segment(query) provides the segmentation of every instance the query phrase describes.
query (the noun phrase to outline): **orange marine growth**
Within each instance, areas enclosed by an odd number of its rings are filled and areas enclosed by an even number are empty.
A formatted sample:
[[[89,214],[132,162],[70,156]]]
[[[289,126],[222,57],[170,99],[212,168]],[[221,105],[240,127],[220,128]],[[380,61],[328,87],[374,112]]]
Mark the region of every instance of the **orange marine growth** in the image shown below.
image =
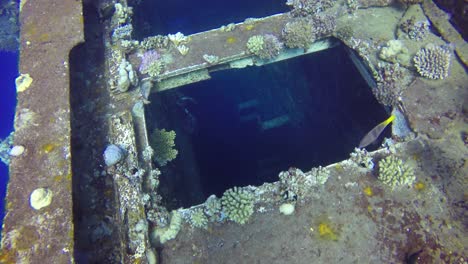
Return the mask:
[[[367,196],[369,197],[373,196],[373,191],[371,187],[369,185],[368,187],[366,187],[363,189],[363,193]]]
[[[245,30],[249,31],[255,28],[255,26],[251,24],[249,24],[245,26]]]
[[[331,227],[330,223],[320,222],[318,226],[318,233],[320,237],[321,238],[323,239],[335,241],[339,239],[338,238],[336,231]]]
[[[237,43],[237,39],[235,37],[231,36],[230,36],[226,39],[226,43],[231,44],[235,43],[236,41]]]
[[[46,154],[52,152],[55,148],[56,147],[55,144],[51,143],[49,143],[44,145],[43,144],[42,149]]]
[[[424,191],[426,188],[426,184],[420,181],[419,181],[415,183],[414,188],[418,191]]]

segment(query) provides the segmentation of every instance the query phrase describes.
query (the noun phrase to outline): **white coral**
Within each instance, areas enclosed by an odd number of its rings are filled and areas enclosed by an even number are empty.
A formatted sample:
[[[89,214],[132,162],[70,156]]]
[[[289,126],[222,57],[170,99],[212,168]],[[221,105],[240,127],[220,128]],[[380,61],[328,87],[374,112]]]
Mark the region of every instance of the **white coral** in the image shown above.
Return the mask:
[[[416,68],[419,74],[424,77],[432,79],[444,79],[448,76],[451,58],[451,54],[449,50],[438,46],[432,45],[428,45],[428,46],[418,51],[413,60]]]
[[[171,42],[177,47],[181,44],[189,42],[188,41],[188,37],[186,37],[183,33],[179,32],[175,33],[177,34],[169,34],[168,37]]]

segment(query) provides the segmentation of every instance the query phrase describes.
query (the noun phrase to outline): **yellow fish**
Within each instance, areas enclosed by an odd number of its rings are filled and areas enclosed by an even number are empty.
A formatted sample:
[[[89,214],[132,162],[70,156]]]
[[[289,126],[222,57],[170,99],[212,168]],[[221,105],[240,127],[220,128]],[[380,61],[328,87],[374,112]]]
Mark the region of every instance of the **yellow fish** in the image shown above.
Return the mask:
[[[395,115],[391,115],[390,117],[376,126],[363,137],[359,144],[359,148],[363,148],[374,142],[380,135],[387,126],[395,119]]]

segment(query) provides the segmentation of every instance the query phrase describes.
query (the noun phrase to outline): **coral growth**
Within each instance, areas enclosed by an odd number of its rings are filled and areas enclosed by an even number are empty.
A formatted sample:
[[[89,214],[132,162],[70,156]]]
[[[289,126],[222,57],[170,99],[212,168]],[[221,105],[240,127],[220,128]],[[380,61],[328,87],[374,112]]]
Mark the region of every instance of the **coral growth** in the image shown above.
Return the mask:
[[[0,140],[0,161],[2,161],[5,165],[9,165],[10,161],[10,157],[9,153],[13,143],[14,132],[10,132],[9,136],[2,140]]]
[[[414,58],[414,64],[419,74],[424,77],[431,79],[443,79],[447,77],[449,73],[450,64],[451,60],[451,53],[448,49],[430,44],[417,52]]]
[[[162,72],[164,65],[164,64],[159,53],[155,50],[149,50],[144,52],[141,56],[142,60],[140,65],[139,70],[142,74],[147,74],[151,76],[152,77],[154,77],[158,75]]]
[[[324,185],[328,179],[330,175],[330,171],[326,167],[318,166],[320,167],[312,168],[310,172],[306,173],[312,177],[312,183],[315,185]]]
[[[418,41],[424,39],[427,35],[429,31],[429,23],[427,20],[421,21],[416,21],[416,18],[413,16],[411,17],[400,24],[400,29],[407,35],[409,39]]]
[[[317,14],[312,18],[313,32],[315,36],[315,38],[319,39],[319,38],[327,36],[331,34],[335,31],[336,27],[336,20],[335,16],[331,15],[321,14]]]
[[[269,34],[264,35],[258,35],[250,37],[247,43],[247,48],[249,52],[257,56],[262,59],[271,59],[279,55],[280,52],[283,47],[283,45],[276,36]]]
[[[205,54],[204,53],[203,58],[204,60],[210,64],[215,64],[219,61],[219,57],[215,55]]]
[[[313,32],[312,20],[305,18],[296,18],[287,23],[284,27],[282,31],[282,37],[284,40],[286,46],[290,48],[301,48],[307,50],[311,44],[315,41],[315,36]]]
[[[205,202],[205,213],[209,218],[210,220],[214,221],[219,219],[219,215],[221,211],[222,207],[220,200],[214,195],[210,195]]]
[[[249,219],[253,212],[254,206],[254,198],[253,194],[244,188],[235,187],[226,191],[221,199],[222,209],[223,211],[229,219],[240,224],[245,224]]]
[[[286,5],[291,6],[292,8],[291,14],[294,16],[308,16],[310,15],[319,13],[333,6],[334,2],[333,0],[287,0]]]
[[[402,41],[398,40],[391,40],[386,43],[386,46],[381,49],[379,54],[379,58],[386,61],[393,63],[397,63],[409,64],[409,60],[408,49],[404,46]]]
[[[328,179],[330,173],[328,169],[323,167],[317,167],[319,168],[314,168],[310,171],[306,173],[303,172],[299,169],[295,168],[291,168],[287,171],[279,173],[281,190],[285,193],[285,198],[288,200],[292,200],[304,198],[310,191],[312,187],[313,187],[325,184]]]
[[[201,208],[199,208],[192,211],[189,217],[189,222],[192,227],[197,228],[201,228],[205,229],[207,228],[208,220],[206,216]]]
[[[407,185],[411,185],[415,182],[415,177],[413,169],[409,165],[405,163],[400,159],[393,155],[391,155],[379,161],[379,172],[378,179],[384,183],[392,187],[393,188],[398,186]]]
[[[182,223],[182,218],[181,214],[177,211],[173,211],[172,214],[169,226],[168,227],[160,228],[155,228],[152,234],[153,241],[154,240],[158,241],[163,244],[169,240],[174,239],[177,235],[180,230]]]
[[[174,142],[176,134],[175,131],[167,131],[164,129],[155,129],[151,135],[150,140],[150,144],[154,151],[154,158],[160,166],[164,166],[170,161],[177,157],[178,151],[174,148],[175,144]]]
[[[130,24],[126,24],[126,25],[115,28],[112,34],[112,39],[115,43],[116,42],[120,40],[126,40],[131,39],[132,32],[133,30],[133,26]]]
[[[123,59],[120,63],[118,67],[118,74],[116,77],[116,88],[115,86],[116,91],[121,92],[126,92],[130,87],[131,86],[136,86],[138,83],[138,79],[136,74],[132,66],[127,60]]]
[[[403,92],[413,79],[413,77],[410,72],[406,69],[402,67],[397,63],[393,64],[387,63],[379,63],[376,74],[374,76],[377,82],[377,87],[373,90],[374,94],[379,102],[385,105],[390,106],[396,106],[401,99],[401,96]]]
[[[368,169],[372,169],[374,168],[374,164],[372,156],[370,155],[369,154],[366,149],[363,149],[355,148],[353,152],[350,155],[350,157],[353,162],[360,167]]]
[[[302,48],[307,50],[312,43],[316,40],[330,35],[335,31],[336,27],[336,19],[333,15],[318,14],[311,17],[303,17],[295,18],[291,19],[288,23],[286,23],[282,31],[282,37],[284,40],[286,46],[290,48]]]
[[[168,36],[169,40],[173,43],[175,47],[177,47],[181,45],[186,44],[190,41],[190,38],[186,36],[182,33],[180,32],[175,33],[177,34],[169,34]]]
[[[141,41],[140,45],[143,49],[148,50],[159,48],[167,48],[169,44],[169,38],[166,36],[161,35],[157,35],[155,36],[147,37]]]
[[[249,38],[246,45],[249,52],[257,55],[263,48],[264,40],[263,36],[259,35],[256,35]]]

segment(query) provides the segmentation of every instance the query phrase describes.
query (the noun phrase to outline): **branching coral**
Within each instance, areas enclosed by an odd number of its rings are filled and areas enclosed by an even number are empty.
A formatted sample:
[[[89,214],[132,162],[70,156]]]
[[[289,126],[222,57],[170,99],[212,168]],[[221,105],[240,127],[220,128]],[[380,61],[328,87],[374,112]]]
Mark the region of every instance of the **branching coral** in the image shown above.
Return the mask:
[[[292,200],[304,198],[310,191],[312,187],[321,185],[325,184],[328,179],[330,172],[328,169],[320,166],[316,168],[312,168],[310,172],[304,173],[299,169],[295,168],[291,168],[287,171],[281,172],[279,175],[281,187],[282,190],[285,194],[285,198],[288,200]]]
[[[258,55],[260,52],[263,48],[264,40],[263,36],[259,35],[256,35],[249,38],[246,45],[247,46],[247,50],[251,53]]]
[[[139,70],[142,74],[147,74],[151,76],[152,77],[158,76],[162,71],[164,67],[164,63],[159,53],[155,50],[149,50],[144,52],[141,56],[142,60],[140,65]]]
[[[161,35],[157,35],[155,36],[147,37],[141,41],[140,45],[143,49],[147,50],[159,48],[168,48],[169,44],[169,38],[166,36]]]
[[[173,211],[172,214],[169,226],[168,226],[164,228],[155,228],[152,234],[153,239],[163,244],[169,240],[174,239],[177,235],[181,227],[182,223],[182,215],[177,211]]]
[[[335,16],[331,15],[327,15],[321,13],[316,15],[312,18],[313,32],[314,34],[317,39],[323,37],[327,36],[334,32],[336,28],[336,20]]]
[[[379,162],[379,172],[378,179],[384,183],[391,186],[393,188],[397,186],[410,185],[414,183],[415,179],[414,171],[409,165],[405,163],[400,159],[395,156],[391,155],[383,159]]]
[[[437,46],[431,44],[418,51],[414,58],[414,64],[419,74],[424,77],[432,79],[443,79],[447,77],[449,73],[450,64],[451,60],[451,54],[448,49]]]
[[[229,219],[240,224],[245,224],[249,219],[253,212],[254,206],[254,197],[252,193],[245,189],[237,187],[235,187],[226,191],[221,199],[222,209]]]
[[[174,142],[176,134],[175,131],[167,131],[164,129],[155,129],[150,138],[150,146],[155,150],[154,157],[160,166],[164,166],[170,161],[176,158],[178,151],[174,148],[175,144]]]
[[[413,16],[411,17],[400,24],[400,29],[405,33],[406,33],[409,39],[416,40],[418,41],[424,39],[427,35],[429,31],[429,27],[430,25],[428,21],[426,20],[420,21],[416,21],[416,18]]]
[[[284,40],[286,46],[290,48],[302,48],[307,50],[312,43],[317,39],[328,36],[334,32],[336,28],[336,20],[334,16],[322,14],[317,14],[317,15],[306,17],[300,17],[291,19],[290,21],[286,23],[282,31],[282,37]]]
[[[374,76],[377,82],[377,87],[373,91],[378,101],[384,105],[393,106],[397,105],[400,100],[402,93],[411,82],[414,79],[412,75],[408,70],[401,66],[397,63],[393,64],[387,63],[379,63],[376,74]]]
[[[131,24],[127,24],[125,25],[117,27],[114,31],[113,30],[112,39],[115,43],[116,42],[120,40],[126,40],[131,39],[132,31],[133,31],[133,27]]]
[[[284,40],[286,46],[290,48],[297,48],[308,49],[311,44],[315,41],[315,35],[313,32],[313,26],[311,20],[306,18],[296,18],[287,23],[284,27],[282,31],[282,37]]]
[[[254,54],[262,59],[271,59],[279,55],[280,52],[283,47],[283,45],[276,36],[269,34],[263,35],[258,35],[250,37],[247,43],[247,48],[249,52]]]
[[[291,15],[295,16],[306,16],[319,13],[333,6],[334,2],[333,0],[287,0],[285,4],[292,7]]]

